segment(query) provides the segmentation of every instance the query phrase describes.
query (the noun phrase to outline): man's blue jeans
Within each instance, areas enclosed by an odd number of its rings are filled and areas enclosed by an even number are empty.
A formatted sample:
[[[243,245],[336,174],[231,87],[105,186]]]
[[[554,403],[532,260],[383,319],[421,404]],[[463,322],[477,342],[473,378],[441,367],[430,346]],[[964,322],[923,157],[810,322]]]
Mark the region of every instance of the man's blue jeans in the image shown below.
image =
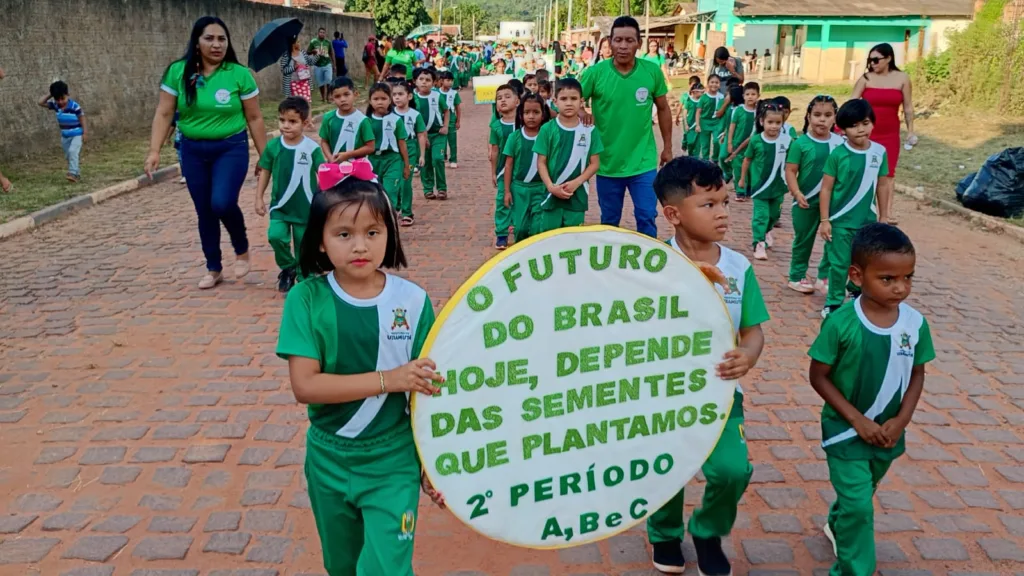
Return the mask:
[[[628,189],[634,205],[634,214],[639,232],[652,237],[657,238],[657,229],[656,220],[658,211],[657,200],[653,186],[657,170],[651,171],[627,177],[617,177],[597,176],[596,184],[602,224],[616,226],[620,224],[626,190]]]
[[[183,137],[181,143],[181,172],[186,181],[197,213],[200,238],[209,271],[218,272],[222,270],[220,242],[222,222],[227,231],[236,255],[247,254],[249,246],[247,239],[244,217],[238,203],[240,190],[248,174],[249,162],[248,134],[244,131],[223,140],[193,140]]]

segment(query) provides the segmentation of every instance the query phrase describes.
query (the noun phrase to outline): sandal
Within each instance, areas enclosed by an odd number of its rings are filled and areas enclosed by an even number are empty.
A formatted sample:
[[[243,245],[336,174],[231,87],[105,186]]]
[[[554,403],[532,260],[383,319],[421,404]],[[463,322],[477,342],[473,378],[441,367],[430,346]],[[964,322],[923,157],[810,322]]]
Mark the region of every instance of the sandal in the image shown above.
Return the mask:
[[[434,192],[430,192],[425,194],[425,198],[429,200],[433,200],[437,198],[437,197]]]
[[[404,227],[408,227],[413,225],[414,224],[414,220],[411,216],[407,216],[400,219],[400,226]]]
[[[445,191],[439,191],[437,194],[437,199],[442,201],[447,200],[448,196],[447,192]]]
[[[198,284],[198,288],[202,290],[210,289],[221,283],[223,280],[223,276],[221,272],[208,272],[200,281]]]

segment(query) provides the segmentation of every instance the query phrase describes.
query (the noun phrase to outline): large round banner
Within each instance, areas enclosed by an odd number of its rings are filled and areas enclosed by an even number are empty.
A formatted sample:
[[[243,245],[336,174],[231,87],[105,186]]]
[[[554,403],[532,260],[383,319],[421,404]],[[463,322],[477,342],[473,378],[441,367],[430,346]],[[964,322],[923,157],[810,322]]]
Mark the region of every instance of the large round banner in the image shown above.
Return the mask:
[[[695,475],[717,442],[731,407],[735,385],[717,378],[714,367],[735,344],[731,320],[718,291],[686,257],[658,240],[616,228],[597,226],[557,230],[522,242],[486,263],[455,294],[438,317],[421,355],[432,358],[445,379],[438,396],[413,395],[413,428],[418,449],[429,479],[445,496],[452,513],[477,531],[499,541],[531,548],[566,547],[602,539],[629,528],[662,506]]]

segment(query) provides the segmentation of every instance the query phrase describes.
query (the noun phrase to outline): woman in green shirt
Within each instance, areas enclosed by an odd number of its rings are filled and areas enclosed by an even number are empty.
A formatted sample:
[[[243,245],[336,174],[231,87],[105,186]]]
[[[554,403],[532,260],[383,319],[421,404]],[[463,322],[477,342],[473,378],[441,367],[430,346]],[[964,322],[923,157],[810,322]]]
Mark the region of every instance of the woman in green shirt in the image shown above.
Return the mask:
[[[378,78],[378,82],[384,82],[387,78],[392,65],[395,64],[403,64],[410,75],[414,68],[417,60],[414,50],[410,49],[406,44],[406,40],[404,36],[397,36],[394,41],[391,48],[387,53],[384,66]]]
[[[266,132],[258,101],[259,90],[251,71],[238,62],[226,25],[218,17],[204,16],[194,23],[186,54],[167,68],[160,86],[160,96],[152,127],[150,149],[143,168],[150,178],[159,165],[160,150],[175,113],[179,113],[178,128],[181,132],[181,169],[197,212],[199,232],[208,272],[198,284],[201,289],[213,288],[223,280],[220,244],[220,223],[226,228],[236,255],[235,277],[244,277],[250,269],[247,239],[244,218],[238,204],[239,193],[248,172],[249,156],[247,129],[252,133],[257,155],[262,154],[266,141]]]

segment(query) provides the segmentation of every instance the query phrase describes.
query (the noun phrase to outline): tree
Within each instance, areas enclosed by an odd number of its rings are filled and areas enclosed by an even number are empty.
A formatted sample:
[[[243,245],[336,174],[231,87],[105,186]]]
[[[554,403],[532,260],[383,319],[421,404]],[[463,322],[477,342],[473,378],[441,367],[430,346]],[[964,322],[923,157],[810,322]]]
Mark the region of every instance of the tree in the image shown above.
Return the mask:
[[[348,12],[369,12],[373,13],[377,34],[385,36],[395,36],[407,34],[417,26],[429,22],[430,18],[422,0],[349,0],[346,6]]]

